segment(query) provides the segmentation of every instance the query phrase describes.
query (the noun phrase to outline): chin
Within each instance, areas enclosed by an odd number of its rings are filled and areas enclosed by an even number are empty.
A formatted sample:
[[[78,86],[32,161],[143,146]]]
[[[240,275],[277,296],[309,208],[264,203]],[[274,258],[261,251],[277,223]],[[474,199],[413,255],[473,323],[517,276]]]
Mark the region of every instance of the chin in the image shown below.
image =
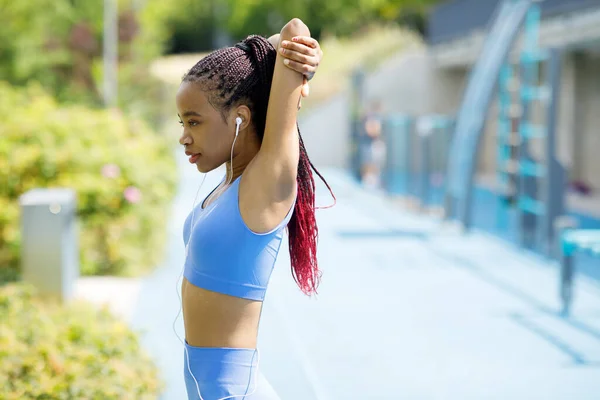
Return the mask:
[[[215,167],[205,165],[200,162],[197,162],[196,165],[198,171],[205,174],[214,170],[215,168]]]
[[[199,164],[196,164],[197,170],[202,173],[207,173],[211,171],[211,169],[209,168],[207,168]]]

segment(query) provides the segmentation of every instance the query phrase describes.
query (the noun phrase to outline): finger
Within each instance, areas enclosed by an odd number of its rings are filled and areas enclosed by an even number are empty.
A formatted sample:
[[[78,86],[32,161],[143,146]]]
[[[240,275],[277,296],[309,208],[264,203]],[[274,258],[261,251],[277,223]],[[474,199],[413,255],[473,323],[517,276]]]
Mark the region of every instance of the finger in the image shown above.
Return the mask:
[[[317,50],[307,46],[303,44],[291,42],[289,41],[283,41],[282,43],[282,47],[287,51],[297,52],[301,54],[304,54],[309,56],[313,56],[317,55]]]
[[[305,36],[297,36],[293,38],[292,37],[292,41],[297,43],[301,43],[314,49],[318,48],[320,46],[319,45],[318,41],[311,37]]]
[[[308,97],[310,91],[308,82],[306,77],[304,77],[303,84],[301,91],[302,97]]]
[[[304,85],[303,87],[302,85],[301,91],[301,95],[303,98],[308,97],[309,92],[308,88]]]
[[[307,64],[312,66],[316,66],[318,62],[317,58],[313,56],[309,56],[293,51],[288,50],[281,47],[280,52],[285,58],[298,62],[302,64]]]
[[[284,65],[285,65],[291,69],[300,73],[306,76],[310,75],[315,73],[316,69],[314,66],[297,62],[298,61],[291,60],[286,58],[285,60],[284,58]]]

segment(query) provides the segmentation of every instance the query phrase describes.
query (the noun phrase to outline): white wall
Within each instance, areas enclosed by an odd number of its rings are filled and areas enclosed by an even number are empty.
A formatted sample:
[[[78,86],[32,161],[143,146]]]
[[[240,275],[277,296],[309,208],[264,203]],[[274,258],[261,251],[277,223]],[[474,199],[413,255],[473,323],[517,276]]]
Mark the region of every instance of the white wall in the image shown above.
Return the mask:
[[[308,114],[301,114],[299,119],[300,129],[309,157],[315,166],[324,167],[338,167],[343,168],[349,166],[350,146],[350,118],[349,109],[350,105],[348,92],[345,92],[314,108]]]
[[[366,87],[365,96],[367,100],[377,99],[382,101],[385,112],[395,112],[409,114],[419,114],[431,112],[432,96],[430,85],[433,71],[430,57],[424,49],[420,49],[400,54],[392,59],[377,71],[369,75],[365,81]]]
[[[572,178],[583,180],[600,190],[600,58],[596,56],[580,54],[575,59],[576,70],[575,89],[575,123],[573,129],[573,163]]]
[[[409,52],[405,52],[393,57],[376,71],[368,75],[365,80],[365,99],[367,103],[375,99],[381,100],[384,107],[384,112],[396,112],[412,114],[428,113],[433,111],[433,103],[436,97],[430,89],[432,71],[430,58],[425,50],[416,50]],[[350,94],[347,90],[300,117],[300,127],[309,156],[315,165],[331,167],[345,167],[349,166],[350,146]]]

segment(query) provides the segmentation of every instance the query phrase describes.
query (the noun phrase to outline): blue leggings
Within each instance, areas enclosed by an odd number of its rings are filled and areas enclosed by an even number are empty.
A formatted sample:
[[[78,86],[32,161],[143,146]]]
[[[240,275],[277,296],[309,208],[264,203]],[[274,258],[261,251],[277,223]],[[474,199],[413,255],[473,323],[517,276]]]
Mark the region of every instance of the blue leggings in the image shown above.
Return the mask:
[[[186,340],[184,355],[184,377],[189,400],[217,400],[234,396],[231,400],[280,400],[273,389],[258,370],[258,351],[251,349],[217,348],[194,347],[189,345]],[[198,395],[198,388],[201,396]]]

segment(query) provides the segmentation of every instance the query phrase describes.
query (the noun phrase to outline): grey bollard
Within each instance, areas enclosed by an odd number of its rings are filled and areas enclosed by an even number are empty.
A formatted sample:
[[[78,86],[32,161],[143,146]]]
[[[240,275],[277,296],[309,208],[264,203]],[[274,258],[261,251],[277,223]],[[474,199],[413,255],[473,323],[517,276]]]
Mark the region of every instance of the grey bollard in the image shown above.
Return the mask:
[[[64,302],[70,300],[74,294],[75,283],[79,275],[79,249],[77,237],[76,214],[76,193],[70,189],[34,189],[25,193],[20,197],[21,217],[21,264],[23,280],[35,286],[41,296],[52,297]]]

